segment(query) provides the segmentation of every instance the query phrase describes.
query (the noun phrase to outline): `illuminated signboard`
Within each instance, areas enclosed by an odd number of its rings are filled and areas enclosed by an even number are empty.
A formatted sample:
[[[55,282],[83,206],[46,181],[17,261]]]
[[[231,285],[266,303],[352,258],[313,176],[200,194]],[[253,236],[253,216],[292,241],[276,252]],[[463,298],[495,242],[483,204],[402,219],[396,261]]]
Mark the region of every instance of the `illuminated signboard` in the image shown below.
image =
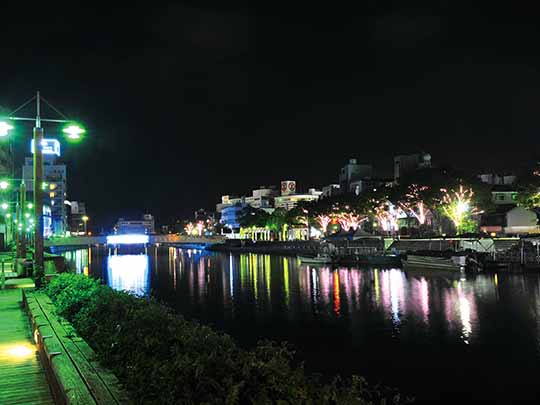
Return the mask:
[[[60,156],[60,144],[58,140],[56,139],[43,139],[41,143],[42,147],[42,152],[43,154]],[[31,153],[33,154],[35,149],[34,148],[34,141],[32,138],[31,145]]]

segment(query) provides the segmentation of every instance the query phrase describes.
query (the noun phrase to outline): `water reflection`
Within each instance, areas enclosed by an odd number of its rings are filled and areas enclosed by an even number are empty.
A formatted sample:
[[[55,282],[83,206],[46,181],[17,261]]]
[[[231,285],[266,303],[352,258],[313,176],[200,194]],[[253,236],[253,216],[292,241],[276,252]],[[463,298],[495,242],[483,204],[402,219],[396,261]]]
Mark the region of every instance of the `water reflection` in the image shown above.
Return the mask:
[[[466,277],[438,273],[406,272],[399,269],[366,269],[305,265],[292,257],[250,254],[215,254],[193,249],[187,250],[160,246],[150,249],[152,260],[146,255],[124,255],[110,256],[93,248],[64,253],[77,273],[87,272],[108,282],[112,287],[141,294],[152,294],[179,310],[187,317],[198,319],[234,335],[241,343],[250,344],[265,338],[289,341],[300,349],[305,360],[315,371],[364,374],[373,372],[372,377],[395,386],[402,385],[416,395],[423,390],[433,390],[432,399],[457,387],[447,381],[455,381],[459,370],[468,369],[474,378],[460,379],[460,387],[467,396],[485,378],[484,398],[492,398],[492,375],[503,375],[519,384],[536,384],[534,377],[540,370],[540,276],[536,274],[484,274]],[[514,387],[507,392],[528,392]]]
[[[128,291],[138,295],[148,295],[150,290],[149,267],[149,255],[111,255],[107,257],[107,275],[108,285],[115,289]]]

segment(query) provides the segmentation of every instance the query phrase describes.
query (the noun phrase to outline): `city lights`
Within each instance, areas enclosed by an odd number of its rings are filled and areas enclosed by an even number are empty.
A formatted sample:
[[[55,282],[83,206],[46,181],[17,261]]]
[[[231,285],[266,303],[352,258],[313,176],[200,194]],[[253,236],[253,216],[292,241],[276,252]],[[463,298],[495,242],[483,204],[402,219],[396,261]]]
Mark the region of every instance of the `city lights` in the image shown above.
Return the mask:
[[[0,190],[5,190],[9,188],[9,182],[5,180],[1,180],[0,183]]]
[[[471,215],[482,213],[474,207],[471,204],[474,194],[473,190],[469,188],[464,188],[461,184],[458,190],[452,190],[440,189],[444,193],[441,202],[441,210],[453,223],[458,233],[462,231],[463,226],[465,222]]]
[[[1,208],[4,210],[7,210],[9,206],[8,203],[4,202],[1,204]]]
[[[361,223],[368,218],[365,216],[359,215],[352,213],[342,213],[337,216],[337,219],[341,226],[344,231],[348,231],[352,229],[356,231]]]
[[[14,127],[6,122],[2,121],[1,123],[0,121],[0,137],[5,137],[10,133],[8,132],[14,128]]]
[[[328,227],[331,222],[331,218],[330,216],[321,214],[322,215],[318,215],[315,219],[321,228],[323,233],[323,234],[327,232]]]
[[[107,244],[145,244],[149,242],[149,236],[144,234],[121,234],[117,235],[111,235],[107,236]]]
[[[70,124],[62,130],[67,136],[68,140],[79,140],[81,137],[85,132],[85,130],[78,125],[76,124]]]

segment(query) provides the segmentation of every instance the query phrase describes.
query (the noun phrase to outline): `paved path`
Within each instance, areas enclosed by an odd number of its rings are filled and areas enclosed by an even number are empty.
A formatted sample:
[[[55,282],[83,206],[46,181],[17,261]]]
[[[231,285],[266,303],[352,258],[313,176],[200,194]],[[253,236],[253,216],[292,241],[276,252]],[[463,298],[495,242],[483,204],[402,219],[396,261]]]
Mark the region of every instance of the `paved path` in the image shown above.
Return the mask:
[[[46,378],[45,372],[40,362],[36,348],[32,339],[30,326],[27,316],[22,307],[22,291],[18,288],[0,290],[0,404],[4,405],[13,404],[41,404],[45,405],[54,404]]]

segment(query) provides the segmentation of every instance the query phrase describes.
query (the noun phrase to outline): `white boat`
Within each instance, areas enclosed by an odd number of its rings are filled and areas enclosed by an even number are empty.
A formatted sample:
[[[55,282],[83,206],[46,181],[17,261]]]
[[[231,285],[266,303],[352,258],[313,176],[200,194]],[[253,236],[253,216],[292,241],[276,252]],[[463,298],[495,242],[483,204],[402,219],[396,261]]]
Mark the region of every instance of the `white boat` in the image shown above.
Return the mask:
[[[448,257],[432,256],[408,254],[406,258],[402,258],[402,264],[405,269],[431,269],[436,270],[459,271],[464,269],[466,265],[467,256],[452,256]]]
[[[297,256],[299,260],[303,263],[325,264],[326,264],[334,262],[333,261],[332,257],[330,255],[323,253],[313,257],[303,256]]]

